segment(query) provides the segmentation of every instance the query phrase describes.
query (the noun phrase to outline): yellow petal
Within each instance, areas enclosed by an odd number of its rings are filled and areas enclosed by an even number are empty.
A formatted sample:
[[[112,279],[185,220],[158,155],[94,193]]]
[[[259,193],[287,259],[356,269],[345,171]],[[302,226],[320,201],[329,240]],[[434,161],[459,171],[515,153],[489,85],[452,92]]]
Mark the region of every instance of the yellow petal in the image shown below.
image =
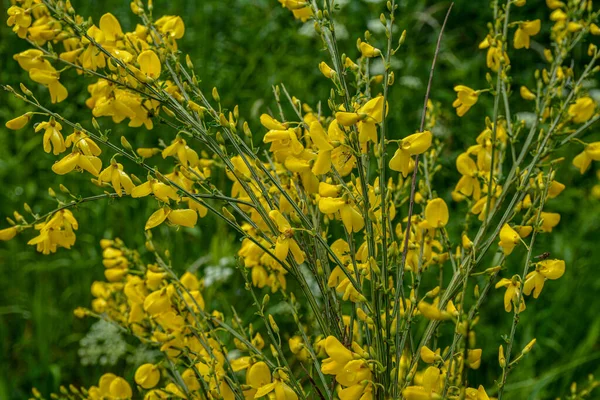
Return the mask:
[[[428,202],[425,212],[425,216],[427,221],[429,225],[435,228],[440,228],[444,227],[447,223],[449,218],[449,213],[448,208],[444,200],[440,198],[436,198]]]
[[[106,40],[113,41],[118,37],[124,36],[119,22],[114,15],[110,13],[105,13],[100,19],[99,23],[99,27],[105,35]]]
[[[381,55],[381,51],[379,49],[375,48],[369,44],[364,42],[361,42],[359,47],[360,47],[361,54],[365,57],[371,58],[374,57]]]
[[[6,122],[5,124],[6,128],[13,130],[18,130],[22,128],[27,125],[31,118],[31,113],[27,113],[20,116]]]
[[[281,233],[285,233],[291,229],[291,226],[287,220],[279,210],[273,210],[269,212],[269,216],[276,224],[278,228],[278,229]]]
[[[160,372],[157,366],[148,363],[140,366],[136,371],[134,379],[136,383],[145,389],[149,389],[155,387],[158,383],[160,379]]]
[[[163,223],[167,217],[170,212],[170,208],[163,207],[158,210],[151,215],[147,221],[145,225],[145,230],[148,230],[153,228]]]
[[[561,278],[565,271],[565,264],[564,260],[552,259],[554,260],[544,260],[539,263],[538,267],[538,271],[548,279],[554,280]]]
[[[0,241],[6,241],[10,240],[16,236],[17,232],[17,228],[15,227],[11,227],[0,230]]]
[[[327,150],[332,150],[333,146],[329,142],[329,140],[321,124],[317,121],[313,121],[310,126],[310,132],[309,134],[313,142],[317,147],[320,151]]]
[[[411,155],[421,154],[427,150],[431,145],[432,141],[432,135],[430,131],[425,131],[410,135],[402,140],[401,145],[404,151],[405,151]]]
[[[67,173],[72,171],[78,164],[81,154],[77,152],[76,153],[72,153],[66,156],[58,162],[54,163],[52,167],[52,171],[59,175],[63,175]]]
[[[137,60],[141,71],[149,77],[155,79],[159,78],[161,71],[161,65],[159,57],[151,50],[146,50],[138,55]]]
[[[170,222],[177,225],[188,227],[194,227],[197,222],[198,215],[195,210],[188,209],[183,210],[174,210],[169,213],[167,217]]]
[[[261,387],[270,383],[272,379],[270,370],[266,363],[260,361],[251,366],[248,370],[246,378],[246,383],[256,388]]]

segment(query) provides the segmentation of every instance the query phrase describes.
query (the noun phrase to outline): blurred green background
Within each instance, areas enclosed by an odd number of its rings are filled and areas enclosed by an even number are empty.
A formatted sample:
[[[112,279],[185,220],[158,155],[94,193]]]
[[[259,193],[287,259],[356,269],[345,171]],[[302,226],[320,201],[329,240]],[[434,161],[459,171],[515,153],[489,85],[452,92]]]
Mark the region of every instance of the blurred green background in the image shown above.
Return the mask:
[[[8,242],[0,242],[0,399],[25,399],[34,385],[46,395],[63,383],[90,386],[107,370],[130,376],[139,360],[154,356],[99,323],[74,318],[72,309],[90,304],[89,288],[93,281],[104,277],[98,240],[103,237],[122,237],[131,248],[143,248],[142,226],[152,210],[151,202],[142,203],[126,198],[83,205],[75,214],[80,224],[75,248],[45,257],[26,244],[31,236],[30,232]],[[169,0],[155,0],[155,15],[182,15],[187,29],[179,48],[190,54],[205,90],[217,86],[224,104],[231,108],[236,104],[255,132],[262,132],[257,116],[275,107],[271,86],[283,82],[291,93],[311,105],[326,100],[330,87],[316,68],[319,62],[328,58],[318,39],[311,34],[313,26],[297,21],[274,0]],[[600,373],[600,296],[600,275],[596,266],[600,255],[600,202],[591,196],[591,187],[599,182],[591,170],[583,177],[569,164],[578,147],[563,152],[567,160],[557,179],[569,187],[559,198],[549,202],[548,209],[562,214],[562,220],[555,232],[540,239],[537,248],[567,261],[567,272],[561,280],[548,283],[540,299],[528,302],[528,311],[521,317],[516,348],[522,348],[532,337],[538,337],[538,345],[510,376],[506,399],[553,398],[566,392],[572,381],[584,382],[588,373]],[[483,98],[465,118],[457,118],[451,106],[454,96],[453,85],[461,83],[478,88],[487,88],[484,53],[476,47],[485,36],[492,11],[486,1],[457,0],[450,17],[437,66],[431,98],[443,107],[436,134],[445,142],[444,167],[435,180],[446,199],[456,180],[454,157],[476,138],[484,126],[484,110],[491,114],[491,100]],[[3,123],[29,109],[6,93],[0,93],[0,215],[9,216],[28,202],[37,213],[55,206],[46,189],[65,183],[74,194],[89,195],[99,193],[83,174],[58,177],[49,170],[56,157],[42,152],[41,137],[30,128],[15,132],[6,130]],[[406,42],[393,61],[397,79],[390,98],[391,133],[400,138],[417,130],[425,86],[440,24],[450,3],[446,1],[401,0],[396,35],[403,29],[409,31]],[[240,275],[232,272],[231,264],[238,242],[216,219],[206,217],[198,229],[177,232],[164,226],[155,232],[161,246],[171,249],[175,266],[181,271],[192,265],[214,281],[204,296],[216,303],[234,303],[233,297],[244,296]],[[495,350],[510,327],[511,315],[504,313],[499,292],[486,303],[478,332],[478,343],[484,350],[483,366],[469,376],[473,384],[481,383],[490,389],[500,373]],[[378,18],[386,3],[378,0],[345,0],[337,21],[341,50],[356,58],[355,41],[369,28],[382,48],[384,38]],[[3,24],[0,29],[0,82],[16,87],[22,81],[45,101],[48,94],[30,81],[11,56],[28,47]],[[541,52],[550,39],[544,33],[535,37],[531,51],[512,51],[511,58],[516,86],[532,83],[531,70],[544,65]],[[108,10],[117,16],[125,30],[134,28],[136,20],[129,10],[129,1],[118,0],[88,1],[71,0],[80,15],[91,15],[95,21]],[[85,80],[75,79],[66,83],[70,93],[69,101],[51,107],[68,118],[89,125],[90,111],[83,105],[87,95]],[[115,139],[123,133],[136,144],[154,144],[162,128],[149,132],[120,126],[113,129]],[[544,1],[538,0],[514,11],[517,19],[542,18],[543,33],[549,29]],[[523,263],[515,256],[508,270],[515,274]],[[575,65],[585,57],[581,49],[575,52]],[[0,0],[2,16],[11,2]],[[586,83],[591,91],[597,90],[597,80]],[[513,96],[524,111],[529,106]],[[587,134],[598,141],[597,129]],[[111,127],[110,121],[101,120],[103,127]],[[464,205],[451,206],[464,213]]]

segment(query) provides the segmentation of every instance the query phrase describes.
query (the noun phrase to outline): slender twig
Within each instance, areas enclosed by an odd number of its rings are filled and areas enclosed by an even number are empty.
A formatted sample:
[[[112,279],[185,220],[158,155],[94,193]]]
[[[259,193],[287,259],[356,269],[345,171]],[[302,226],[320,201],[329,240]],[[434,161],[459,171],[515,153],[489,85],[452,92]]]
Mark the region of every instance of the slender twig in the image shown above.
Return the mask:
[[[396,293],[395,297],[394,308],[399,307],[399,301],[400,289],[403,285],[404,270],[408,251],[408,245],[411,225],[414,207],[419,156],[416,154],[414,163],[415,163],[412,175],[410,196],[409,197],[409,208],[407,218],[407,223],[404,240],[404,244],[401,261],[397,271]],[[430,70],[429,78],[424,101],[423,109],[420,126],[420,132],[424,129],[428,103],[431,90],[435,67],[442,40],[444,30],[454,3],[451,3],[446,14],[445,18],[439,33],[435,51]],[[401,340],[398,336],[396,339],[396,362],[397,368],[399,368],[402,349],[399,348]],[[398,384],[398,376],[394,376],[394,392],[397,396]],[[397,328],[399,328],[400,322],[400,318],[397,319]]]

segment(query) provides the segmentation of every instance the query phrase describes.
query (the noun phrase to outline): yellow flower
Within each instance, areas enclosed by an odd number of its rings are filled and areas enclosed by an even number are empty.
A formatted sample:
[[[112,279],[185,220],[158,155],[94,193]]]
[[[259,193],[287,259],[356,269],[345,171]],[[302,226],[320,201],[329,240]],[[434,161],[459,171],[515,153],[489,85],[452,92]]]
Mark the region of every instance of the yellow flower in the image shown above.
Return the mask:
[[[115,16],[110,13],[106,13],[100,18],[99,25],[100,30],[104,33],[106,40],[110,41],[114,41],[122,37],[123,37],[123,32],[119,22]]]
[[[341,125],[346,127],[351,126],[357,123],[361,120],[361,116],[357,113],[353,112],[339,111],[341,112],[337,112],[335,116],[338,123]]]
[[[530,45],[530,37],[535,35],[539,33],[541,26],[541,21],[538,19],[533,21],[527,21],[520,23],[515,33],[514,38],[514,45],[515,49],[526,48],[528,49]]]
[[[364,219],[358,210],[348,201],[343,198],[323,197],[319,200],[319,210],[325,214],[334,214],[339,212],[343,223],[348,232],[358,232],[364,228]]]
[[[540,229],[540,232],[552,232],[552,229],[559,223],[561,218],[560,214],[556,213],[554,213],[542,212],[540,218],[541,216],[542,221],[542,225]]]
[[[166,288],[163,288],[148,295],[144,300],[143,307],[146,312],[153,316],[169,311],[171,308],[171,300]]]
[[[338,339],[333,336],[328,336],[325,341],[325,350],[328,356],[321,364],[321,369],[324,374],[335,375],[336,381],[342,385],[348,387],[353,386],[365,380],[370,380],[372,375],[367,363],[364,359],[359,358],[359,354],[363,353],[359,345],[353,342],[352,349],[361,351],[358,353],[350,350],[340,343]]]
[[[177,138],[167,147],[162,151],[162,156],[164,160],[167,157],[176,155],[180,163],[185,167],[194,167],[198,164],[199,158],[197,153],[187,145],[185,140],[181,138]]]
[[[474,200],[479,200],[481,196],[481,188],[478,177],[478,167],[474,160],[470,157],[468,153],[462,153],[457,157],[456,164],[458,172],[462,175],[454,190],[466,196],[471,196],[472,194]]]
[[[156,21],[155,24],[161,33],[172,39],[180,39],[184,36],[185,30],[185,26],[183,21],[181,17],[177,16],[163,16]]]
[[[468,350],[467,351],[467,358],[468,366],[472,369],[477,369],[480,367],[481,363],[482,349],[470,349]]]
[[[140,156],[145,158],[149,158],[159,153],[161,153],[161,150],[157,148],[137,148],[136,153]]]
[[[312,168],[312,172],[316,175],[320,175],[328,173],[331,169],[332,162],[331,153],[334,148],[331,143],[329,138],[321,125],[318,121],[313,121],[310,126],[309,136],[318,150],[317,158]]]
[[[293,231],[290,224],[280,211],[276,210],[269,211],[269,216],[276,224],[281,235],[277,238],[275,246],[275,256],[281,261],[285,261],[290,250],[295,260],[298,264],[302,264],[304,261],[304,254],[293,237]]]
[[[427,222],[431,227],[436,228],[443,228],[447,224],[449,217],[449,213],[448,208],[444,200],[440,198],[436,198],[428,202],[425,212],[425,217]]]
[[[71,147],[72,145],[78,148],[84,155],[91,156],[99,156],[102,152],[98,145],[83,132],[75,130],[71,135],[67,136],[65,143],[65,147]]]
[[[40,231],[38,236],[32,239],[27,244],[36,246],[37,251],[47,254],[56,252],[58,246],[69,249],[75,243],[76,237],[74,231],[78,229],[78,223],[71,212],[67,208],[53,214],[51,218],[46,223],[35,224],[35,229]]]
[[[593,23],[591,24],[590,25],[590,32],[591,34],[596,36],[600,35],[600,27],[597,25]]]
[[[440,369],[436,367],[430,366],[424,371],[422,378],[422,386],[408,386],[401,392],[405,400],[427,400],[440,398],[442,397],[438,394],[442,388],[440,387],[444,382]]]
[[[260,117],[260,121],[262,125],[266,128],[270,130],[280,130],[284,131],[288,128],[287,125],[282,123],[278,121],[274,118],[267,114],[262,114]]]
[[[116,193],[121,197],[122,193],[122,188],[126,194],[130,194],[132,190],[135,186],[132,181],[130,177],[124,172],[122,164],[113,161],[110,166],[100,173],[98,179],[102,182],[111,182],[112,185]]]
[[[31,119],[32,115],[31,113],[25,113],[25,114],[10,120],[5,123],[6,128],[13,130],[17,130],[21,129],[26,126]]]
[[[67,90],[59,81],[60,73],[56,71],[52,66],[48,69],[43,69],[33,68],[29,70],[29,74],[31,79],[36,82],[45,85],[49,89],[52,103],[61,102],[67,98],[68,94]]]
[[[0,241],[6,241],[10,240],[16,236],[17,232],[17,228],[13,226],[14,227],[11,227],[0,230]]]
[[[572,118],[573,122],[578,123],[582,123],[587,121],[593,116],[596,106],[595,100],[588,96],[578,98],[575,103],[569,106],[568,113]]]
[[[260,361],[253,364],[247,369],[246,374],[246,384],[252,388],[244,392],[245,398],[254,398],[257,391],[260,388],[271,383],[272,379],[271,371],[265,362]]]
[[[156,198],[168,204],[169,199],[177,201],[179,198],[175,189],[170,186],[163,183],[155,179],[151,179],[146,182],[132,189],[131,196],[134,198],[144,197],[152,193]]]
[[[500,50],[502,47],[502,43],[498,42],[495,46],[490,46],[487,53],[486,57],[486,61],[487,67],[491,69],[492,71],[497,72],[500,66],[501,62],[503,62],[505,66],[510,64],[510,60],[507,53]]]
[[[445,320],[451,318],[449,314],[439,309],[436,304],[430,304],[424,301],[420,301],[418,304],[418,309],[424,317],[430,320]]]
[[[319,69],[324,76],[331,79],[332,78],[336,75],[336,71],[331,68],[325,62],[321,62],[319,65]]]
[[[521,286],[520,282],[514,279],[510,280],[503,277],[495,286],[495,288],[505,287],[506,291],[504,297],[504,306],[506,312],[511,312],[513,305],[516,306],[520,303],[519,309],[519,313],[526,309],[524,299],[519,299],[519,290]]]
[[[267,384],[259,388],[258,389],[254,396],[255,399],[268,395],[270,399],[279,400],[297,400],[298,398],[297,394],[285,383],[280,379],[274,379],[273,382]]]
[[[31,10],[26,10],[20,7],[14,5],[8,8],[7,13],[9,17],[6,24],[10,27],[13,27],[13,31],[22,39],[26,38],[28,29],[32,22]]]
[[[307,7],[292,10],[293,15],[296,19],[300,19],[302,22],[306,22],[313,14],[312,8],[309,6],[305,6]]]
[[[600,142],[595,142],[586,145],[583,152],[576,156],[573,160],[573,165],[579,169],[581,174],[585,173],[589,167],[592,160],[596,161],[600,161]]]
[[[377,96],[366,103],[358,110],[358,114],[362,117],[358,127],[359,131],[359,142],[363,144],[370,140],[375,143],[378,141],[376,124],[382,123],[383,118],[382,114],[383,110],[383,104],[384,96]],[[386,104],[386,113],[389,109]],[[365,147],[364,151],[366,151]]]
[[[29,71],[34,68],[44,70],[42,69],[46,69],[53,70],[53,68],[49,61],[44,58],[44,53],[40,50],[34,49],[30,49],[14,55],[13,57],[18,63],[20,67],[26,71]]]
[[[528,273],[525,282],[523,290],[526,295],[530,295],[533,290],[533,297],[537,299],[542,290],[546,279],[555,280],[561,278],[565,271],[565,263],[563,260],[554,259],[550,260],[544,260],[536,264],[536,270]]]
[[[57,155],[67,150],[64,139],[61,133],[62,125],[58,122],[53,120],[37,124],[35,128],[35,132],[38,132],[44,129],[43,141],[43,145],[44,151],[48,153],[52,150],[54,155]]]
[[[160,60],[154,51],[150,50],[145,50],[138,55],[137,59],[141,72],[151,79],[156,79],[160,76],[161,72],[161,65]]]
[[[555,9],[550,15],[550,20],[553,21],[558,22],[562,22],[567,20],[568,16],[563,10],[559,9]],[[564,24],[556,24],[562,28],[564,28]]]
[[[503,250],[505,255],[510,255],[515,247],[520,241],[520,237],[518,233],[507,224],[504,224],[500,232],[500,240],[499,245]]]
[[[567,25],[567,31],[572,33],[581,31],[584,27],[581,23],[570,21]]]
[[[123,379],[124,378],[119,377],[115,377],[111,382],[109,388],[109,394],[113,397],[123,399],[129,399],[133,396],[132,390],[128,382]]]
[[[556,9],[562,7],[566,6],[565,5],[562,1],[558,0],[546,0],[547,7],[551,9]]]
[[[520,89],[520,94],[522,98],[529,101],[534,100],[536,99],[536,95],[529,90],[526,86],[521,86]]]
[[[378,49],[365,42],[361,42],[359,46],[361,53],[364,57],[370,58],[375,57],[381,55],[381,51]]]
[[[168,207],[162,207],[151,215],[145,225],[145,230],[151,229],[161,224],[166,220],[167,220],[173,224],[188,227],[194,227],[197,222],[198,215],[195,211],[190,209],[180,210],[172,210]]]
[[[291,10],[297,10],[306,7],[308,4],[306,0],[279,0],[283,7],[288,9]]]
[[[160,379],[160,372],[157,366],[149,363],[140,366],[136,371],[134,378],[136,383],[144,389],[150,389],[156,386]]]
[[[428,130],[423,132],[419,132],[408,136],[400,141],[399,146],[389,163],[390,169],[401,172],[404,177],[408,175],[411,169],[412,160],[411,156],[424,153],[431,146],[432,138],[432,134]]]
[[[548,189],[548,198],[551,199],[555,198],[564,190],[566,186],[563,184],[554,180],[550,182],[550,186]]]
[[[87,156],[78,151],[75,151],[52,165],[52,171],[59,175],[63,175],[72,171],[76,168],[79,168],[88,172],[95,176],[98,176],[102,167],[102,163],[100,159],[94,156]]]
[[[439,349],[434,352],[434,351],[430,349],[426,346],[422,346],[420,350],[420,354],[421,360],[422,360],[426,363],[431,364],[437,359],[440,357],[439,354],[440,353]]]
[[[466,391],[466,400],[490,400],[483,386],[479,385],[478,389],[471,388],[467,388]]]
[[[458,85],[453,88],[457,93],[457,99],[453,102],[452,106],[456,109],[457,115],[460,117],[464,116],[474,104],[476,104],[478,100],[479,92],[472,89],[466,86],[462,85]]]

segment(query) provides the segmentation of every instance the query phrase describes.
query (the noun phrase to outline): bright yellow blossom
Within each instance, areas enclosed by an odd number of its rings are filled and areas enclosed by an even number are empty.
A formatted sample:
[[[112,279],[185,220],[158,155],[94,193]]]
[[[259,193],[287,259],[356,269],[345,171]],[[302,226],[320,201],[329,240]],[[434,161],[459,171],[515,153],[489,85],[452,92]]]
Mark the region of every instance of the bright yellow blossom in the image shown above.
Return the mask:
[[[29,121],[31,120],[32,114],[30,113],[26,113],[22,115],[6,122],[5,125],[8,129],[14,130],[18,130],[21,129],[26,126]]]
[[[135,382],[143,388],[146,389],[150,389],[156,386],[160,379],[160,372],[157,366],[153,364],[148,363],[142,365],[136,370],[135,377]]]
[[[399,142],[399,147],[392,158],[390,159],[389,164],[390,169],[401,172],[405,178],[411,170],[412,156],[415,155],[421,154],[428,150],[431,145],[432,139],[432,134],[428,130],[423,132],[419,132],[408,136]]]
[[[131,179],[123,170],[123,165],[119,163],[113,162],[105,169],[99,174],[98,179],[102,182],[110,182],[112,185],[115,191],[120,197],[122,194],[122,188],[126,194],[131,194],[132,189],[135,187]]]
[[[324,76],[331,79],[332,78],[336,75],[336,72],[324,62],[321,62],[319,65],[319,69]]]
[[[11,227],[0,230],[0,241],[6,241],[10,240],[15,237],[18,231],[16,227],[12,226],[14,227]]]
[[[100,159],[94,156],[90,156],[83,154],[78,150],[77,150],[52,165],[52,171],[60,175],[66,174],[72,171],[76,168],[86,171],[97,177],[102,169],[102,163]]]
[[[520,291],[521,283],[515,279],[510,280],[503,277],[495,286],[496,290],[501,287],[505,287],[506,291],[504,297],[504,306],[506,312],[511,312],[513,305],[515,306],[519,305],[519,312],[525,311],[525,304],[524,299],[520,298]]]
[[[520,237],[518,233],[507,224],[504,224],[500,232],[500,240],[499,245],[503,250],[505,255],[510,255],[515,247],[520,241]]]
[[[453,88],[457,93],[457,99],[453,102],[452,106],[456,109],[457,115],[460,117],[464,116],[474,104],[476,104],[478,100],[479,92],[472,89],[466,86],[462,85],[458,85]]]
[[[35,129],[36,133],[44,129],[43,142],[44,151],[48,153],[52,150],[54,155],[57,155],[67,150],[64,139],[61,133],[62,125],[58,122],[52,119],[47,122],[43,122],[36,125]]]
[[[600,142],[595,142],[586,145],[583,152],[577,155],[573,160],[573,165],[579,169],[581,174],[585,173],[589,167],[592,161],[600,161]]]
[[[520,94],[522,98],[529,101],[534,100],[535,100],[536,96],[533,92],[532,92],[525,86],[521,86],[520,89]]]
[[[541,21],[538,19],[533,21],[527,21],[520,23],[515,33],[514,38],[514,45],[515,49],[527,48],[528,49],[530,45],[530,37],[535,35],[539,33],[541,26]]]
[[[197,221],[198,215],[194,210],[187,209],[185,210],[173,210],[168,207],[162,207],[151,215],[145,225],[145,230],[151,229],[161,224],[166,220],[167,220],[173,224],[188,227],[194,227]]]
[[[447,206],[443,199],[439,198],[428,201],[425,211],[425,217],[429,225],[434,228],[443,228],[447,224],[449,217],[448,207]]]
[[[578,98],[575,103],[569,106],[568,113],[572,118],[573,122],[578,123],[582,123],[587,121],[593,116],[596,106],[596,102],[589,96]]]
[[[361,54],[365,57],[369,58],[376,57],[382,54],[380,50],[365,42],[361,42],[359,47],[360,47]]]
[[[175,189],[170,186],[163,183],[155,179],[151,179],[146,182],[132,189],[131,196],[135,198],[144,197],[152,193],[156,198],[168,204],[169,199],[174,200],[178,200],[179,198]]]
[[[152,79],[156,79],[160,76],[161,72],[161,64],[160,60],[154,51],[150,50],[146,50],[138,55],[137,60],[141,70],[147,77]]]
[[[527,274],[523,290],[526,295],[530,295],[533,290],[533,297],[537,299],[542,290],[546,279],[555,280],[561,278],[565,271],[565,263],[563,260],[554,259],[550,260],[544,260],[536,264],[536,270]]]

